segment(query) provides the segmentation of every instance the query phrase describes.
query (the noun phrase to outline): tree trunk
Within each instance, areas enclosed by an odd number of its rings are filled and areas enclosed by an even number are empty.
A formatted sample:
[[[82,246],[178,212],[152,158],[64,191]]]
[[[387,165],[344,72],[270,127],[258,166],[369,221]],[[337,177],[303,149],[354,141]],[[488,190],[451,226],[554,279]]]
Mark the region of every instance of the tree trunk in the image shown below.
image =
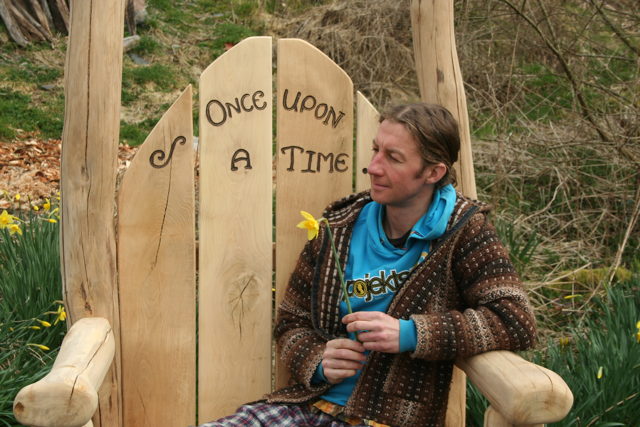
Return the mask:
[[[69,26],[71,0],[0,0],[0,17],[6,26],[8,34],[14,42],[23,48],[33,41],[52,41],[54,30],[63,34],[68,34]],[[132,35],[136,33],[136,25],[144,20],[146,16],[146,0],[127,0],[127,28]]]

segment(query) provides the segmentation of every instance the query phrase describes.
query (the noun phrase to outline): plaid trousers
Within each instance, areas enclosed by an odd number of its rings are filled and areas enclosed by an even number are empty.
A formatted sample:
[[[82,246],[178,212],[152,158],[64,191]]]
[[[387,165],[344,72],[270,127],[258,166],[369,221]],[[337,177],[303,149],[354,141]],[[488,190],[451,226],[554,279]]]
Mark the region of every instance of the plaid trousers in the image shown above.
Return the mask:
[[[238,409],[236,413],[212,422],[203,424],[199,427],[215,427],[219,426],[232,427],[241,427],[245,426],[256,427],[351,427],[351,425],[306,404],[297,405],[270,404],[262,402],[252,404],[244,405]]]

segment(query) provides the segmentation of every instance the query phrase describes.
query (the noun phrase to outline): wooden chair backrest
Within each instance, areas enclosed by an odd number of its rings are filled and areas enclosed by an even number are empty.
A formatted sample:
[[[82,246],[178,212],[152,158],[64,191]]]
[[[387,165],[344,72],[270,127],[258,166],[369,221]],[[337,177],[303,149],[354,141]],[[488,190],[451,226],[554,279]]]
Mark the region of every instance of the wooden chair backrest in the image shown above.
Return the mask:
[[[297,38],[277,41],[277,93],[272,93],[272,40],[268,37],[254,37],[243,41],[212,63],[201,75],[199,97],[199,203],[196,215],[194,191],[195,162],[191,112],[191,87],[187,88],[154,128],[123,177],[119,195],[118,258],[121,338],[122,406],[125,425],[187,425],[195,422],[196,398],[200,423],[233,412],[241,403],[257,399],[276,386],[286,384],[286,373],[273,362],[271,335],[274,303],[278,305],[307,235],[295,227],[303,209],[319,217],[327,203],[367,186],[368,179],[361,170],[377,127],[377,111],[358,93],[358,141],[354,144],[354,118],[353,85],[347,74],[315,47]],[[277,115],[277,144],[273,147],[273,101]]]

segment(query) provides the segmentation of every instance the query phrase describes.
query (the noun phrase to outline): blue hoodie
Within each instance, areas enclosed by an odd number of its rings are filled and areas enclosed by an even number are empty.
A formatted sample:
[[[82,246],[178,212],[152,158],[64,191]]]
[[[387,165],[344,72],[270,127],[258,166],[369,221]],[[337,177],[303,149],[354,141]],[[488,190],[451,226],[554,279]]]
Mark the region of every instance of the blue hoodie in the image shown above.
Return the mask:
[[[345,273],[348,297],[353,311],[375,311],[386,312],[393,298],[414,267],[425,259],[430,249],[431,242],[444,234],[455,205],[456,195],[453,186],[447,185],[434,191],[433,198],[428,210],[413,227],[403,248],[396,248],[389,241],[382,227],[384,207],[373,201],[364,206],[354,226]],[[344,406],[350,396],[360,374],[360,370],[356,375],[346,379],[330,388],[321,398]],[[415,325],[412,319],[400,319],[400,352],[415,351],[417,340]],[[321,363],[313,378],[313,382],[326,381]],[[340,305],[341,318],[347,314],[347,305],[343,300]],[[351,339],[355,339],[355,334],[350,334]]]

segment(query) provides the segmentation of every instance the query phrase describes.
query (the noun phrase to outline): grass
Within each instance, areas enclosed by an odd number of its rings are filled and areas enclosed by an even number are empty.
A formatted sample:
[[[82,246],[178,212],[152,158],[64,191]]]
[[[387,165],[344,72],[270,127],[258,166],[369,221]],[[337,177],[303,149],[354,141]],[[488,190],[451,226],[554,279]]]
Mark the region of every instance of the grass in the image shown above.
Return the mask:
[[[11,234],[8,228],[0,228],[0,312],[0,426],[10,426],[17,425],[12,413],[12,403],[18,391],[26,385],[35,382],[49,371],[66,330],[65,320],[61,317],[62,295],[58,242],[59,224],[48,220],[57,218],[55,212],[42,209],[40,214],[30,213],[17,222],[21,233],[15,232]]]
[[[0,98],[3,100],[0,103],[0,138],[10,140],[16,137],[18,128],[28,131],[40,131],[41,136],[45,138],[52,138],[57,139],[61,137],[62,132],[64,103],[62,99],[54,96],[51,103],[46,105],[41,108],[34,105],[31,95],[5,88],[0,88]]]

